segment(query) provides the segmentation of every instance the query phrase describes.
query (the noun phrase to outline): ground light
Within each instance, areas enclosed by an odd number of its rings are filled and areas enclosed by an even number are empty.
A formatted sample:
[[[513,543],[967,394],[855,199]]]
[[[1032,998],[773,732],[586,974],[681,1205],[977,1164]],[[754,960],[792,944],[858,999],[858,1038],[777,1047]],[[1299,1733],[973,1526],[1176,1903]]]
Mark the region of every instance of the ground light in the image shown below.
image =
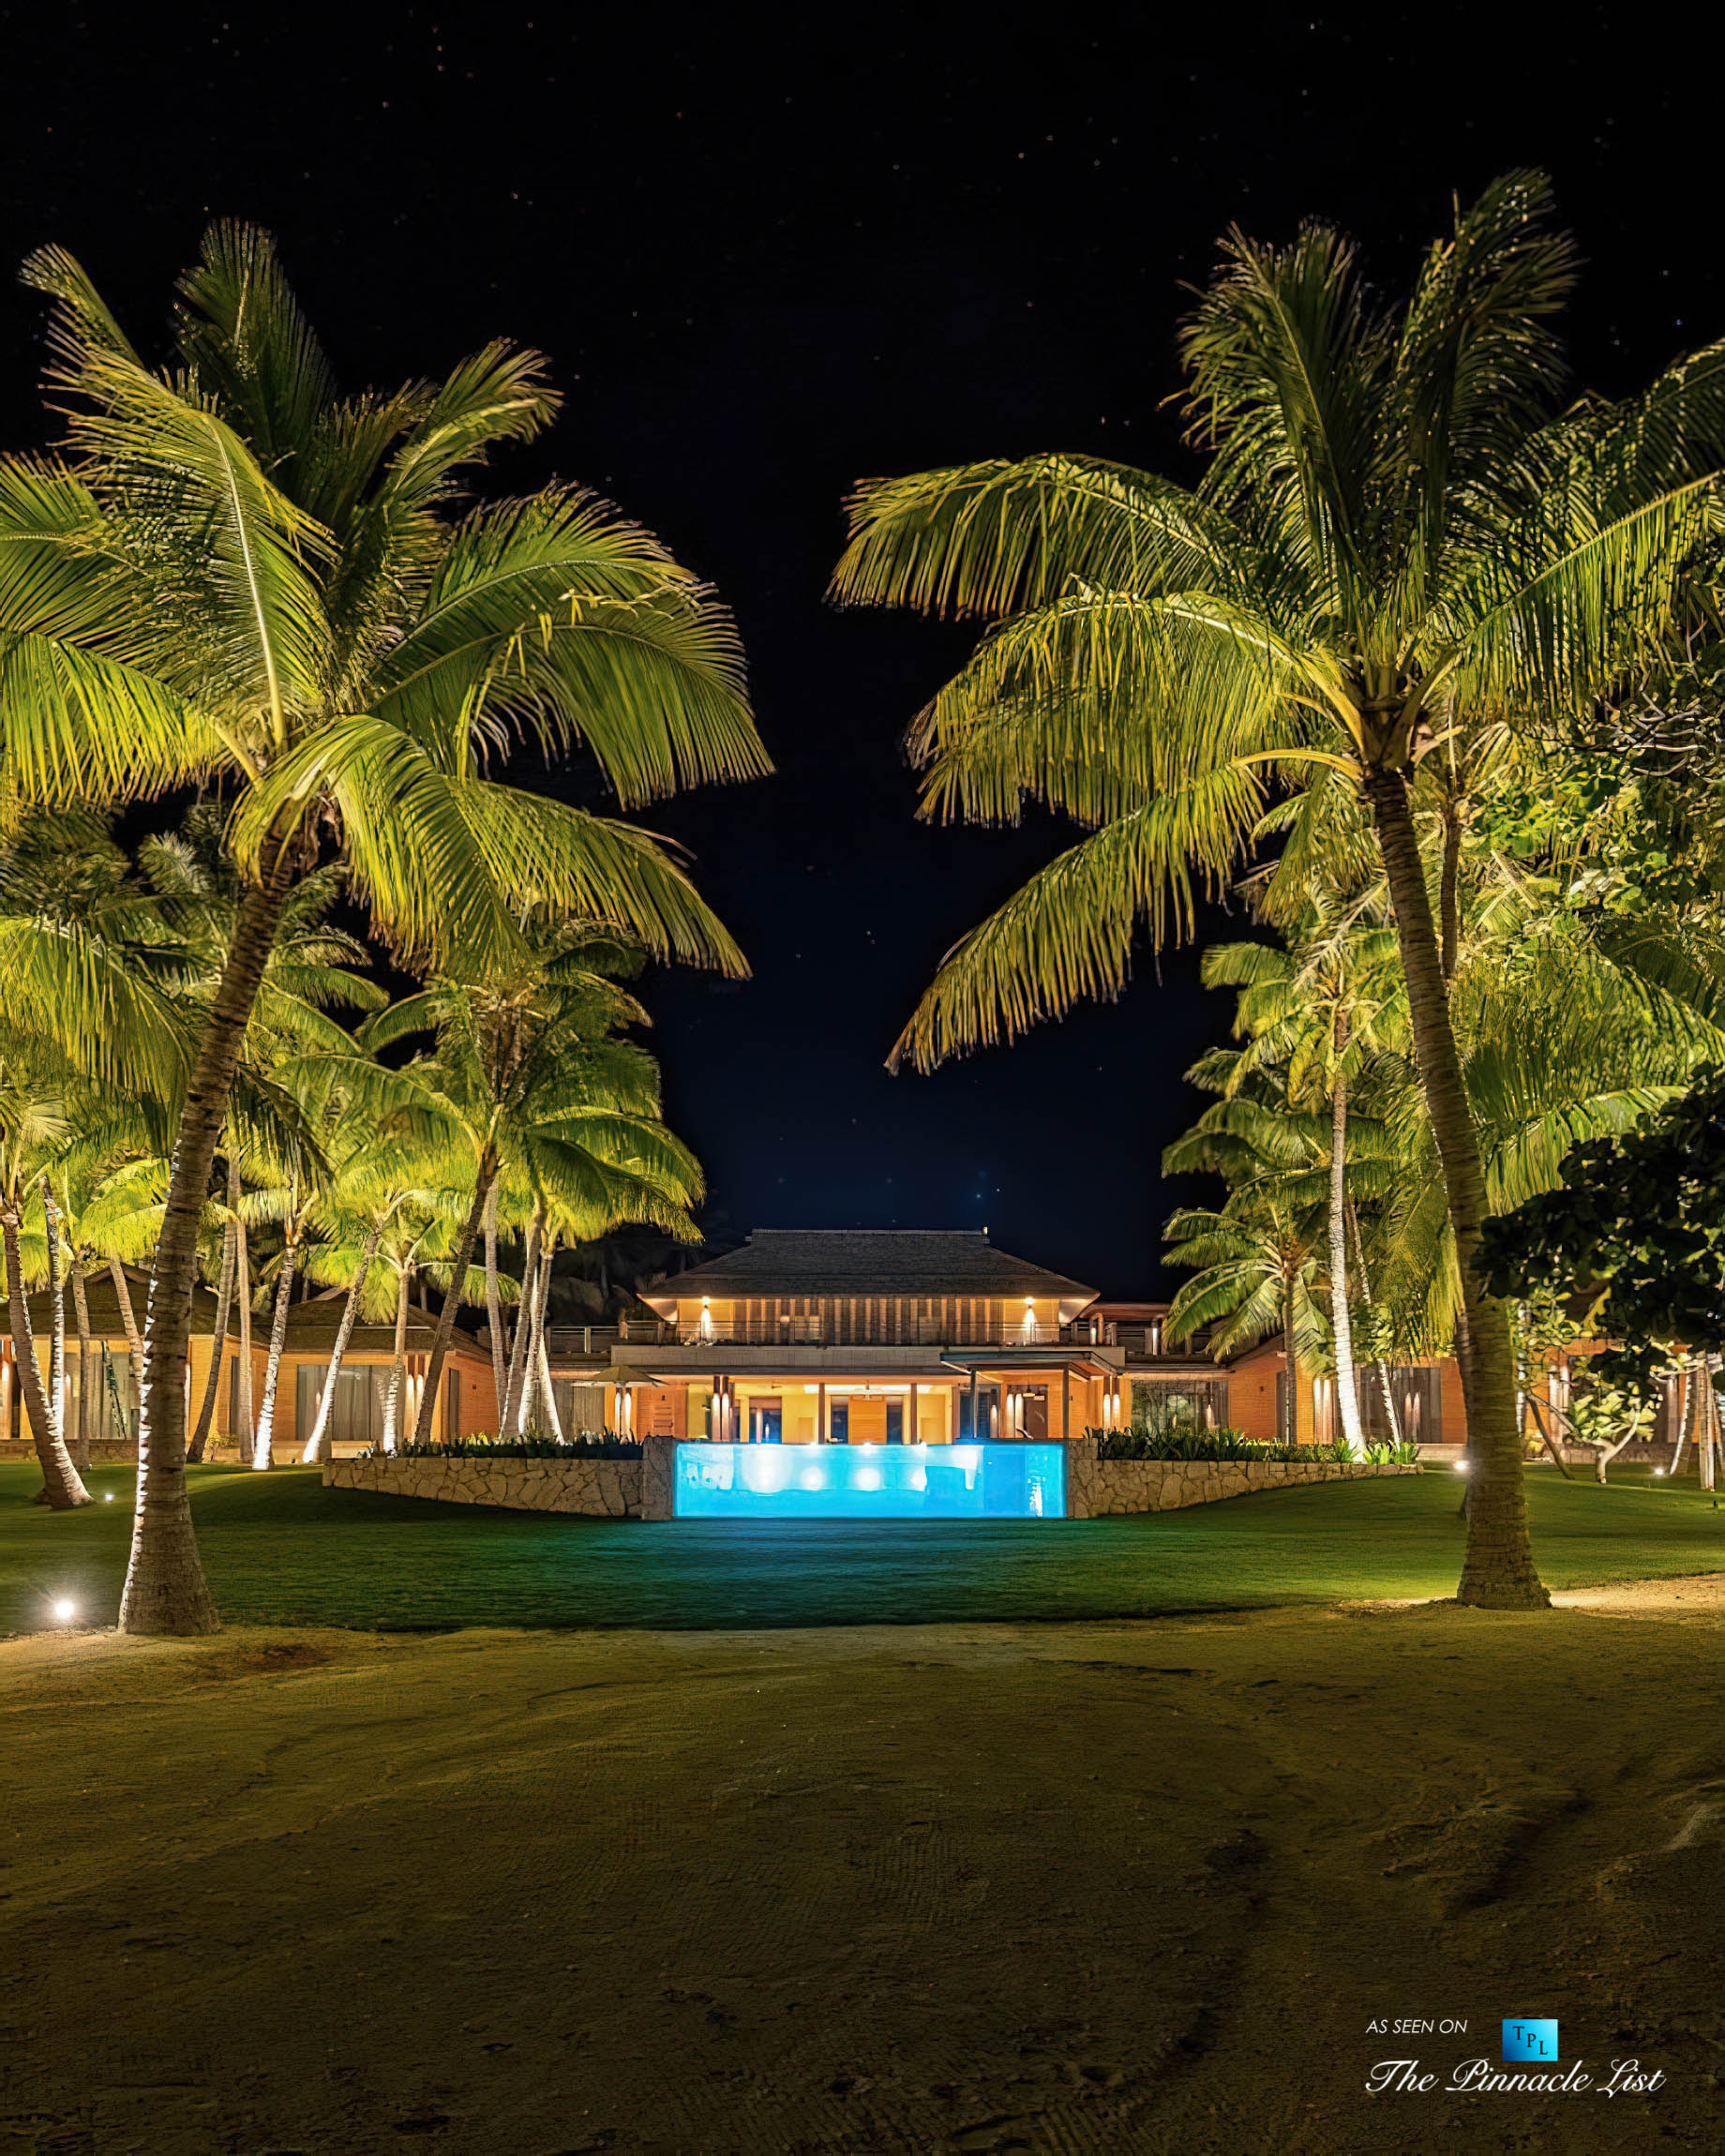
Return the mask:
[[[68,1624],[76,1619],[78,1612],[76,1604],[68,1598],[55,1599],[52,1605],[52,1614],[56,1622]]]
[[[1464,1475],[1468,1472],[1468,1461],[1459,1460],[1453,1463],[1454,1472]]]

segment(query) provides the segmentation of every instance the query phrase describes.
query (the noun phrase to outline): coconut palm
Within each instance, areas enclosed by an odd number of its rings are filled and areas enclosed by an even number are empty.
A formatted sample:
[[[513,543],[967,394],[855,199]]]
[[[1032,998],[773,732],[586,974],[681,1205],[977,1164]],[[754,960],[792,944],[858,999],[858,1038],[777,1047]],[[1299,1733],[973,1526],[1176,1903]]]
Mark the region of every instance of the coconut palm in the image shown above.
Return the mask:
[[[768,768],[743,696],[735,635],[706,591],[651,538],[592,498],[564,487],[459,514],[456,491],[491,448],[542,432],[556,408],[537,355],[492,344],[437,384],[414,383],[387,396],[343,397],[262,232],[221,224],[179,288],[172,366],[158,371],[142,361],[78,262],[57,248],[32,257],[24,276],[52,298],[51,393],[70,417],[60,455],[0,462],[0,718],[10,781],[26,801],[131,799],[197,777],[223,791],[245,893],[186,1085],[150,1299],[142,1492],[120,1623],[128,1631],[203,1631],[217,1621],[199,1564],[186,1494],[184,1370],[200,1222],[229,1093],[284,906],[308,868],[338,851],[380,933],[410,960],[462,951],[502,960],[518,948],[520,902],[622,928],[656,955],[742,970],[736,948],[664,847],[633,827],[494,782],[487,769],[520,727],[555,752],[584,743],[625,806],[701,780],[753,776]]]
[[[1328,1113],[1328,1260],[1336,1397],[1342,1435],[1356,1457],[1365,1452],[1356,1385],[1349,1293],[1347,1189],[1348,1089],[1377,1045],[1377,1032],[1386,1012],[1405,1013],[1392,932],[1376,921],[1382,892],[1373,889],[1345,900],[1332,883],[1318,883],[1286,933],[1290,948],[1283,951],[1260,944],[1218,945],[1206,952],[1202,969],[1205,984],[1238,986],[1235,1031],[1250,1041],[1228,1079],[1231,1092],[1251,1071],[1279,1066],[1288,1104]]]
[[[436,1220],[451,1226],[458,1204],[459,1134],[452,1130],[428,1140],[416,1088],[407,1104],[386,1073],[365,1112],[355,1114],[350,1099],[344,1110],[341,1138],[326,1190],[312,1201],[311,1219],[319,1235],[303,1261],[308,1278],[346,1292],[313,1427],[304,1444],[302,1458],[307,1463],[326,1461],[330,1456],[337,1386],[354,1324],[363,1316],[376,1324],[400,1309],[405,1268],[392,1286],[383,1238],[406,1218],[422,1235]],[[490,1283],[500,1302],[513,1296],[513,1281]],[[483,1288],[477,1277],[463,1284],[468,1293]]]
[[[51,1350],[50,1384],[43,1386],[27,1300],[31,1273],[50,1283],[58,1308],[64,1281],[52,1198],[45,1190],[48,1171],[70,1127],[67,1100],[68,1073],[21,1056],[12,1047],[0,1047],[0,1242],[4,1254],[14,1358],[43,1481],[42,1500],[56,1510],[69,1509],[91,1501],[66,1443],[60,1366],[64,1352],[63,1317]],[[25,1217],[32,1208],[41,1220],[39,1239],[31,1235]]]
[[[1353,790],[1369,809],[1393,910],[1421,1082],[1442,1166],[1471,1344],[1475,1490],[1459,1595],[1472,1605],[1527,1609],[1546,1602],[1528,1543],[1508,1326],[1475,1268],[1487,1199],[1478,1135],[1471,1121],[1419,837],[1452,746],[1570,720],[1606,694],[1683,606],[1718,513],[1725,446],[1725,345],[1686,359],[1626,403],[1572,400],[1553,326],[1574,281],[1576,257],[1539,175],[1516,172],[1492,185],[1427,254],[1407,303],[1391,311],[1367,288],[1349,241],[1315,223],[1281,249],[1235,234],[1182,338],[1192,440],[1210,460],[1195,490],[1121,465],[1067,454],[975,465],[865,485],[834,587],[840,598],[992,617],[998,624],[914,727],[927,816],[1012,820],[1035,799],[1093,829],[950,954],[899,1042],[898,1056],[923,1067],[1120,987],[1140,924],[1157,940],[1190,926],[1196,882],[1225,880],[1252,844],[1270,786]]]
[[[548,1229],[588,1236],[632,1219],[695,1238],[687,1211],[702,1191],[698,1166],[660,1120],[657,1069],[645,1050],[615,1037],[621,1027],[648,1023],[644,1009],[611,975],[632,962],[611,937],[540,924],[533,927],[521,958],[512,968],[492,967],[484,977],[452,970],[362,1026],[361,1039],[373,1051],[426,1032],[435,1038],[435,1051],[399,1074],[423,1085],[428,1109],[463,1132],[472,1162],[463,1180],[471,1195],[451,1260],[456,1280],[465,1280],[495,1190],[514,1216],[538,1220],[540,1233],[530,1236],[523,1311],[500,1407],[505,1429],[515,1412],[549,1284]],[[446,1297],[434,1337],[414,1442],[428,1441],[458,1302]]]
[[[1318,1244],[1310,1212],[1302,1218],[1271,1186],[1259,1184],[1236,1193],[1221,1212],[1189,1208],[1174,1215],[1167,1226],[1168,1263],[1198,1269],[1178,1291],[1167,1311],[1166,1329],[1171,1340],[1185,1340],[1201,1327],[1210,1326],[1209,1350],[1219,1360],[1281,1327],[1287,1377],[1279,1400],[1279,1443],[1298,1443],[1298,1403],[1302,1364],[1320,1352],[1324,1327],[1312,1297]]]

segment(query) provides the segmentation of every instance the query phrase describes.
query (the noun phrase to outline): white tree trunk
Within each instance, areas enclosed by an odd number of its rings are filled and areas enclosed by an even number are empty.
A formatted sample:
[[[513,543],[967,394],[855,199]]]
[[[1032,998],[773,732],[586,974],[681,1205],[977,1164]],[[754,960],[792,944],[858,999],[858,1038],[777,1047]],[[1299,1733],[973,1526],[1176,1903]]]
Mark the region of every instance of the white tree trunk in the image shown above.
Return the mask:
[[[488,1201],[485,1218],[485,1255],[488,1324],[494,1385],[494,1399],[501,1417],[506,1384],[506,1367],[502,1327],[502,1310],[498,1283],[497,1245],[498,1190],[494,1183]]]
[[[88,1472],[91,1462],[90,1341],[89,1316],[84,1277],[81,1267],[74,1266],[72,1276],[75,1317],[79,1340],[79,1373],[76,1441],[72,1448],[74,1462],[81,1472]]]
[[[1331,1096],[1331,1152],[1329,1175],[1328,1231],[1331,1310],[1337,1403],[1342,1435],[1353,1457],[1363,1459],[1365,1448],[1358,1413],[1348,1292],[1345,1201],[1345,1164],[1347,1116],[1346,1081],[1341,1059],[1349,1037],[1346,1011],[1337,1010],[1334,1025],[1336,1059]]]
[[[509,1363],[503,1405],[500,1419],[500,1436],[515,1437],[520,1434],[526,1357],[532,1328],[531,1319],[537,1293],[542,1226],[536,1211],[529,1229],[522,1285]]]
[[[411,1268],[405,1261],[399,1265],[393,1360],[384,1411],[383,1449],[386,1454],[393,1454],[399,1450],[406,1373],[405,1342],[410,1303]]]
[[[248,1457],[255,1439],[252,1344],[252,1285],[249,1265],[248,1235],[243,1220],[236,1222],[237,1300],[240,1323],[239,1355],[236,1397],[236,1425],[233,1434],[236,1452],[243,1460]]]
[[[272,1436],[275,1407],[295,1265],[296,1247],[291,1240],[284,1245],[275,1301],[262,1394],[253,1440],[251,1464],[254,1470],[266,1471],[273,1466]]]
[[[333,1411],[337,1383],[355,1319],[368,1273],[381,1239],[385,1220],[380,1216],[369,1230],[346,1303],[334,1344],[313,1429],[302,1452],[303,1463],[326,1462],[331,1456]]]

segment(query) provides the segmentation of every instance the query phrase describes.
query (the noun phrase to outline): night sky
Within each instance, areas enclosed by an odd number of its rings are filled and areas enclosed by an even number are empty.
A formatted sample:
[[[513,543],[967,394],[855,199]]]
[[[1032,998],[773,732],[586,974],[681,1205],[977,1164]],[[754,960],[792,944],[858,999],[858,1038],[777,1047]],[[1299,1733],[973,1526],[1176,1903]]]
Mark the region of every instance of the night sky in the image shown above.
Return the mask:
[[[1545,164],[1592,263],[1572,329],[1581,377],[1612,394],[1721,327],[1714,58],[1678,44],[1679,13],[1640,7],[1276,12],[1085,8],[797,11],[558,7],[244,8],[6,7],[5,247],[12,262],[46,240],[71,247],[140,338],[153,335],[207,216],[266,223],[344,379],[352,386],[437,371],[499,333],[547,350],[568,402],[547,442],[493,468],[499,492],[561,473],[597,487],[652,527],[736,608],[775,780],[673,802],[642,818],[693,848],[698,879],[752,959],[748,984],[661,975],[650,984],[670,1117],[708,1164],[716,1239],[768,1225],[969,1227],[1117,1295],[1155,1290],[1161,1221],[1203,1187],[1161,1184],[1157,1155],[1200,1104],[1180,1073],[1227,1026],[1227,999],[1200,992],[1192,952],[1144,958],[1128,997],[929,1078],[887,1076],[881,1060],[942,951],[1066,838],[1051,821],[1007,832],[919,827],[901,730],[969,647],[967,630],[828,607],[822,590],[842,541],[841,499],[859,476],[1060,447],[1189,472],[1166,399],[1183,285],[1202,281],[1226,225],[1281,239],[1303,214],[1330,216],[1361,236],[1383,280],[1400,285],[1449,202],[1510,164]],[[0,288],[0,401],[8,447],[42,442],[38,301]]]

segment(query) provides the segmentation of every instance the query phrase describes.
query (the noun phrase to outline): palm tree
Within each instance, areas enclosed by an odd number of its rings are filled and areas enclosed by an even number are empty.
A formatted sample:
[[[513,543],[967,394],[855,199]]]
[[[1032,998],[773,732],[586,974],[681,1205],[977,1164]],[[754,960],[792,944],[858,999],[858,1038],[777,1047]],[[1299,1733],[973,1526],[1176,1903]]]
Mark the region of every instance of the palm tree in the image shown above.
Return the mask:
[[[331,1455],[337,1386],[354,1325],[363,1314],[374,1324],[397,1310],[400,1296],[384,1277],[388,1258],[375,1276],[385,1237],[403,1217],[426,1222],[449,1218],[458,1200],[448,1188],[461,1174],[460,1133],[449,1128],[428,1139],[419,1088],[379,1071],[368,1100],[358,1104],[338,1078],[335,1090],[340,1104],[340,1141],[326,1189],[313,1200],[309,1214],[318,1235],[303,1261],[308,1279],[347,1291],[312,1430],[306,1437],[301,1458],[307,1463],[327,1461]],[[491,1284],[499,1298],[513,1290],[513,1282]]]
[[[51,1370],[51,1385],[43,1387],[27,1301],[26,1242],[34,1243],[29,1265],[59,1293],[62,1279],[46,1183],[47,1169],[69,1129],[64,1095],[65,1074],[36,1065],[10,1050],[0,1050],[0,1242],[3,1246],[14,1358],[43,1481],[42,1500],[57,1511],[91,1502],[65,1441],[58,1368]],[[26,1227],[25,1215],[32,1203],[43,1220],[38,1242]]]
[[[1196,490],[1119,465],[1067,454],[975,465],[864,485],[834,585],[839,598],[991,617],[998,624],[913,728],[927,816],[1010,821],[1036,799],[1092,829],[948,956],[895,1051],[921,1068],[1121,987],[1140,923],[1157,939],[1191,927],[1196,880],[1224,881],[1252,844],[1268,787],[1353,790],[1369,810],[1392,906],[1421,1084],[1441,1164],[1470,1346],[1474,1487],[1460,1599],[1515,1610],[1545,1604],[1527,1534],[1508,1325],[1475,1266],[1487,1199],[1478,1134],[1470,1117],[1419,836],[1419,818],[1441,817],[1440,777],[1453,745],[1567,722],[1589,711],[1678,614],[1717,517],[1725,435],[1725,345],[1686,359],[1624,404],[1568,401],[1553,323],[1573,285],[1576,257],[1540,175],[1515,172],[1489,187],[1427,255],[1406,306],[1388,311],[1364,284],[1353,247],[1332,228],[1311,223],[1283,249],[1230,235],[1219,272],[1182,336],[1192,439],[1210,462]]]
[[[53,298],[52,394],[71,415],[61,456],[0,462],[0,709],[10,780],[24,801],[134,799],[196,778],[223,792],[245,892],[185,1085],[150,1297],[142,1487],[120,1624],[128,1631],[204,1632],[218,1621],[198,1561],[185,1484],[185,1362],[200,1222],[230,1090],[272,947],[295,882],[319,860],[338,851],[379,931],[405,959],[435,959],[455,949],[502,961],[518,949],[521,902],[624,930],[652,954],[742,971],[740,953],[662,846],[630,826],[491,781],[486,764],[523,727],[552,752],[584,743],[625,806],[705,780],[749,777],[768,769],[744,697],[736,636],[708,593],[649,536],[592,498],[563,487],[458,515],[456,490],[492,447],[534,437],[556,409],[538,356],[492,344],[437,384],[412,384],[386,397],[343,397],[262,232],[218,224],[179,288],[173,367],[158,372],[141,360],[80,265],[58,248],[31,257],[25,278]]]
[[[1284,931],[1290,949],[1282,951],[1259,943],[1215,946],[1205,953],[1202,975],[1206,985],[1232,985],[1239,989],[1234,1031],[1250,1041],[1228,1076],[1227,1090],[1231,1095],[1251,1071],[1277,1069],[1290,1106],[1323,1111],[1328,1118],[1328,1256],[1336,1398],[1342,1433],[1351,1452],[1363,1457],[1349,1297],[1347,1174],[1349,1089],[1375,1047],[1384,1012],[1406,1011],[1392,932],[1374,920],[1382,906],[1381,885],[1346,900],[1331,881],[1319,880]]]
[[[1169,1308],[1165,1327],[1171,1340],[1185,1340],[1201,1327],[1210,1326],[1209,1348],[1218,1360],[1282,1328],[1287,1376],[1279,1401],[1279,1443],[1291,1445],[1298,1442],[1298,1404],[1303,1345],[1309,1360],[1321,1340],[1322,1325],[1312,1297],[1317,1248],[1310,1227],[1271,1189],[1259,1185],[1236,1193],[1221,1212],[1186,1208],[1168,1221],[1168,1263],[1198,1268],[1193,1278],[1181,1285]]]
[[[702,1192],[698,1165],[660,1119],[657,1069],[645,1050],[614,1037],[622,1026],[648,1023],[640,1004],[610,976],[623,963],[613,939],[540,924],[532,929],[523,956],[509,972],[494,966],[484,979],[452,970],[361,1027],[361,1039],[371,1051],[425,1032],[435,1035],[436,1051],[398,1076],[418,1077],[428,1109],[465,1134],[472,1165],[463,1178],[472,1194],[451,1260],[455,1280],[465,1280],[483,1223],[501,1181],[505,1209],[531,1218],[523,1308],[500,1408],[504,1430],[518,1413],[524,1393],[549,1382],[527,1355],[543,1359],[542,1314],[549,1285],[550,1235],[596,1235],[623,1220],[644,1220],[695,1239],[687,1210]],[[414,1443],[428,1442],[459,1297],[445,1297],[429,1357]]]

